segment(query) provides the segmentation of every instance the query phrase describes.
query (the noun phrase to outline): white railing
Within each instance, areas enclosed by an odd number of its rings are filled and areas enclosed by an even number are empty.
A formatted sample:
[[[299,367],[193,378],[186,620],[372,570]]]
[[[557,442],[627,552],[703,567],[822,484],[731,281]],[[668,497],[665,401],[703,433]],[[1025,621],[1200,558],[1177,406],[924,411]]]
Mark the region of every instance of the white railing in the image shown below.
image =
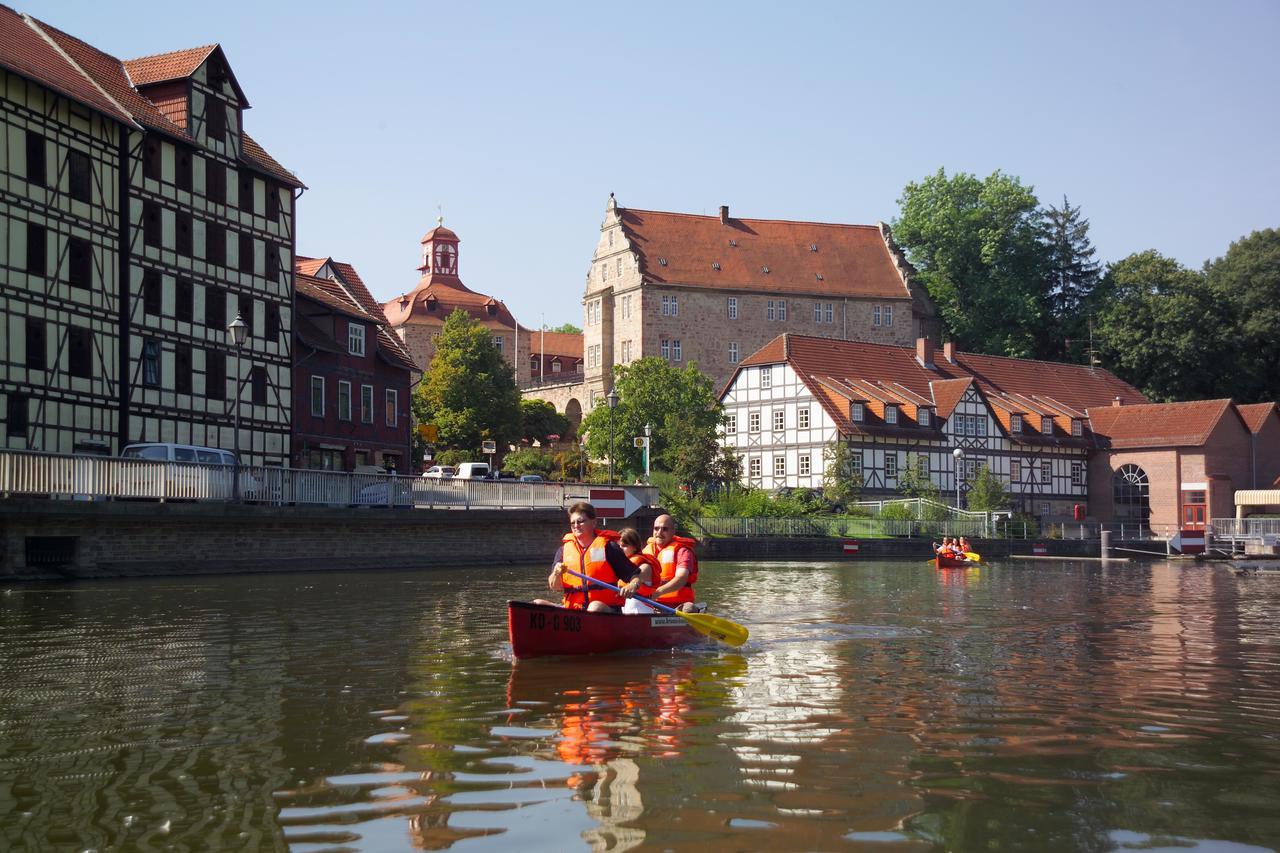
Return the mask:
[[[238,477],[241,502],[340,507],[389,507],[533,509],[562,508],[578,500],[588,500],[592,485],[581,483],[528,483],[516,481],[442,480],[411,476],[363,474],[258,466],[240,466]],[[225,502],[233,499],[237,477],[235,466],[212,465],[90,456],[74,456],[18,451],[0,451],[0,498],[28,495],[82,500],[103,499],[135,499]],[[613,486],[627,490],[643,506],[657,506],[658,489],[647,486]]]
[[[1079,522],[1069,523],[1027,523],[1019,519],[989,521],[984,514],[978,513],[969,518],[932,520],[924,519],[891,519],[880,517],[817,516],[789,518],[757,517],[704,517],[696,519],[696,526],[707,535],[733,537],[759,537],[776,536],[799,537],[925,537],[964,536],[970,538],[1056,539],[1100,540],[1102,530],[1109,531],[1114,542],[1166,540],[1177,530],[1172,527],[1157,529],[1140,522],[1116,523]]]
[[[1267,537],[1275,537],[1280,536],[1280,518],[1217,518],[1210,521],[1209,528],[1215,537],[1237,539],[1252,539],[1261,540]]]

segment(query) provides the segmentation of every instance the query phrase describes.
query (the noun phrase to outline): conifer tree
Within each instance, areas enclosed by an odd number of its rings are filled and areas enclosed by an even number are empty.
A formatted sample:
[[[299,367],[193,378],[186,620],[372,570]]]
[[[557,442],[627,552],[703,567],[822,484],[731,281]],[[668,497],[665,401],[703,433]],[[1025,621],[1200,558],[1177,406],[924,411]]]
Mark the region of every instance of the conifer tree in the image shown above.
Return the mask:
[[[1064,195],[1061,207],[1049,206],[1044,213],[1044,239],[1047,266],[1046,297],[1048,301],[1048,319],[1051,324],[1049,355],[1056,359],[1087,362],[1089,357],[1089,324],[1093,295],[1101,277],[1100,264],[1094,259],[1095,251],[1088,236],[1089,222],[1081,216],[1080,206],[1070,206],[1068,198]]]

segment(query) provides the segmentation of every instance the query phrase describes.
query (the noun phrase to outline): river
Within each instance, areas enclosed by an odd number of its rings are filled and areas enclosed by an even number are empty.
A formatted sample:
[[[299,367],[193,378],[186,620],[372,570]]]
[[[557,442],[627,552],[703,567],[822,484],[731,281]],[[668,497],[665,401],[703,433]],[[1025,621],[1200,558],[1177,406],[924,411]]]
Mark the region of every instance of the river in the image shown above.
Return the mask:
[[[1280,571],[1238,575],[1223,567],[1019,561],[940,573],[922,562],[860,561],[705,565],[699,589],[714,611],[751,628],[744,647],[512,662],[507,644],[504,601],[540,595],[546,566],[460,571],[270,575],[85,583],[0,589],[0,848],[8,850],[660,850],[1264,850],[1280,846]]]

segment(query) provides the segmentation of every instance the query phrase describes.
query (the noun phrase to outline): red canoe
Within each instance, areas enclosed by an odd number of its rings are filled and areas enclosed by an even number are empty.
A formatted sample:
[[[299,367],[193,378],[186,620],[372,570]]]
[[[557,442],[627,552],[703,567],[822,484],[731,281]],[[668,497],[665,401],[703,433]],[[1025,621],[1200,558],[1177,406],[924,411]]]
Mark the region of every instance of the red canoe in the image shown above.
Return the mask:
[[[594,613],[509,600],[509,633],[515,658],[606,653],[629,650],[664,649],[708,643],[707,638],[691,627],[683,617],[659,614],[631,615],[616,613]]]
[[[967,568],[979,566],[980,562],[948,556],[939,555],[935,556],[936,568],[941,569]]]

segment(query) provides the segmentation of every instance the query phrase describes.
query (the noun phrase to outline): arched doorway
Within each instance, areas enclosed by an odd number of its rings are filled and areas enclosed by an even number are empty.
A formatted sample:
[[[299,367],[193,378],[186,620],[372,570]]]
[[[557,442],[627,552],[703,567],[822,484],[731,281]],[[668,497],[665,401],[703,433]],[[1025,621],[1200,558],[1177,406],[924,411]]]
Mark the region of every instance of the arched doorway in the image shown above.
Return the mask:
[[[1125,464],[1113,473],[1113,491],[1116,521],[1135,521],[1148,522],[1150,517],[1150,502],[1148,477],[1143,469],[1133,464]]]
[[[570,424],[572,434],[577,435],[577,431],[583,417],[581,404],[575,399],[570,399],[566,405],[564,413]]]

